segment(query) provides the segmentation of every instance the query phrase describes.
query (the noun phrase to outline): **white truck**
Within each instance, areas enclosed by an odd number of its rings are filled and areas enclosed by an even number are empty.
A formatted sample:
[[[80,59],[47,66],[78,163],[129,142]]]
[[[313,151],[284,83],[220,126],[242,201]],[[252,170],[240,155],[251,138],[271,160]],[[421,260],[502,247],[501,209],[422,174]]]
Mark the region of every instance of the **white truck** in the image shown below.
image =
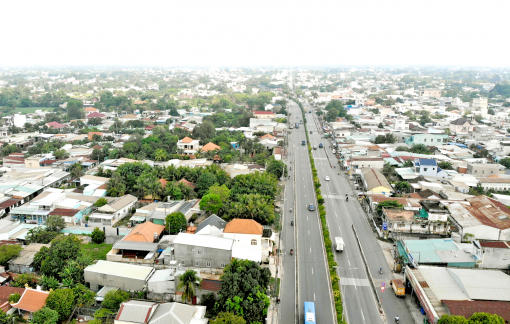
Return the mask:
[[[344,248],[344,244],[345,245],[343,240],[342,237],[335,237],[335,248],[337,252],[343,252]]]

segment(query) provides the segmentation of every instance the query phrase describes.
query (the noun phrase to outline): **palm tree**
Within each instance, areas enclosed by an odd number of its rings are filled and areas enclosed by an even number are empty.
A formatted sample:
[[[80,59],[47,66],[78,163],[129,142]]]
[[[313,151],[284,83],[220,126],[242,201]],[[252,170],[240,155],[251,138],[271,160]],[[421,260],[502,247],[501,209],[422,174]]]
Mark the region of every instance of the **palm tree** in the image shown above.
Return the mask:
[[[201,280],[197,275],[196,271],[189,269],[191,270],[188,270],[182,275],[179,278],[180,281],[177,288],[180,290],[180,289],[184,287],[182,298],[183,298],[185,302],[192,302],[191,301],[195,295],[195,287],[200,287]]]
[[[163,149],[159,149],[155,151],[155,158],[157,161],[161,161],[166,159],[167,158],[167,154],[165,150]]]

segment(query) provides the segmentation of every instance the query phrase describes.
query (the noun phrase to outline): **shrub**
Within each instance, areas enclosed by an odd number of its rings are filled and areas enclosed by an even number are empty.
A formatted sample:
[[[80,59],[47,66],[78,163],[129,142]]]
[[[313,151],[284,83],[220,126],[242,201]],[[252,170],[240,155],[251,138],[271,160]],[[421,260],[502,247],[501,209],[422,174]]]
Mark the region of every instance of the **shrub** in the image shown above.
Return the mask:
[[[97,244],[100,244],[104,242],[105,238],[106,237],[104,232],[102,231],[97,227],[95,227],[91,235],[92,241]]]

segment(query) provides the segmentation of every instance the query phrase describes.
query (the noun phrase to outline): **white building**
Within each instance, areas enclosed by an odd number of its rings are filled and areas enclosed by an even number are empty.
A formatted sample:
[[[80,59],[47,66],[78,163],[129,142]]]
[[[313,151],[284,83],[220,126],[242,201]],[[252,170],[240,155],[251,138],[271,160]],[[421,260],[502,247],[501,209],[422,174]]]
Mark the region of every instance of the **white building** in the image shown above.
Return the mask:
[[[181,150],[182,150],[185,155],[192,155],[196,154],[200,147],[199,142],[199,140],[194,140],[188,137],[186,137],[177,142],[177,148]]]

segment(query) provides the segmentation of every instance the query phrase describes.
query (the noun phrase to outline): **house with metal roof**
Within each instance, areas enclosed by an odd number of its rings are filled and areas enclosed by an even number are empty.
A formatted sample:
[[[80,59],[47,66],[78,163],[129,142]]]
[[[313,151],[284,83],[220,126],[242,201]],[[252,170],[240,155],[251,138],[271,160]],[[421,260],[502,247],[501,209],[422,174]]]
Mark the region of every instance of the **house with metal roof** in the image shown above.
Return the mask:
[[[214,214],[212,215],[211,215],[199,224],[198,223],[197,227],[195,231],[195,235],[207,235],[218,236],[222,235],[224,229],[227,223],[226,221]]]
[[[378,169],[372,168],[365,168],[361,170],[361,179],[364,187],[364,191],[365,191],[369,194],[383,194],[388,197],[393,192],[393,188],[386,178]]]
[[[414,165],[417,173],[422,176],[427,177],[450,179],[452,177],[448,173],[443,170],[437,165],[437,161],[434,159],[414,159]]]
[[[510,302],[510,276],[500,271],[494,270],[463,269],[425,266],[420,266],[417,268],[412,268],[406,265],[405,277],[406,285],[419,300],[420,304],[423,308],[428,319],[432,323],[436,323],[441,316],[448,313],[445,307],[449,303],[444,301],[489,301]]]
[[[173,323],[178,324],[207,324],[208,320],[205,316],[206,310],[206,306],[189,305],[175,302],[169,303],[158,303],[146,301],[130,300],[121,304],[120,309],[114,321],[115,324],[125,324],[129,323],[138,324],[164,324]]]
[[[183,266],[205,268],[214,268],[219,269],[223,268],[229,263],[233,256],[232,251],[234,244],[234,240],[229,238],[225,238],[206,235],[199,235],[184,233],[179,233],[174,240],[174,259]]]
[[[104,226],[102,225],[112,226],[121,219],[126,216],[135,205],[138,200],[139,199],[129,194],[121,197],[116,198],[112,199],[105,205],[97,209],[98,212],[95,212],[90,215],[88,221],[90,226]],[[98,196],[96,200],[100,198]]]
[[[84,275],[85,283],[88,284],[91,290],[96,291],[105,286],[114,287],[127,291],[140,291],[145,289],[147,282],[154,272],[156,270],[151,267],[99,260],[95,264],[87,266],[84,270]]]
[[[22,250],[16,258],[12,259],[8,262],[9,266],[9,271],[16,273],[22,274],[27,273],[31,273],[34,271],[33,264],[34,258],[36,253],[40,251],[43,246],[49,248],[50,244],[31,243],[27,247]]]

